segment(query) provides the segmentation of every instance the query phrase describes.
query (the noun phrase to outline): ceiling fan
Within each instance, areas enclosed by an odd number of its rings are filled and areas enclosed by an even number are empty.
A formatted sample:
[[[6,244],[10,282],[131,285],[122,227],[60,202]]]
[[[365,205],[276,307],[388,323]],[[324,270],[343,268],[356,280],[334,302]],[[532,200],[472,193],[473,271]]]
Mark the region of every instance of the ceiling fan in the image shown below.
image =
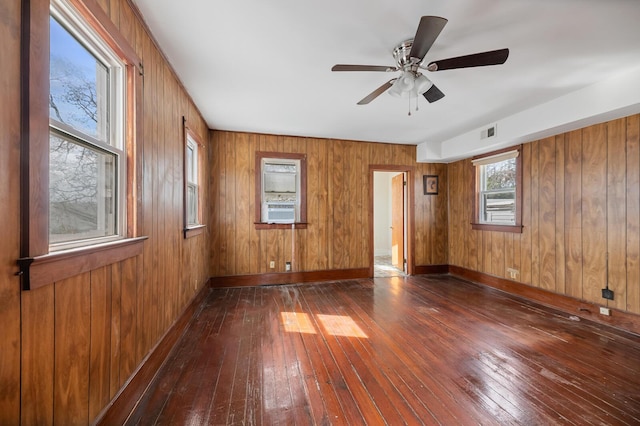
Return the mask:
[[[353,65],[339,64],[332,66],[332,71],[362,71],[395,72],[400,71],[401,75],[390,80],[359,101],[358,105],[368,104],[388,89],[390,94],[398,97],[415,98],[422,94],[430,104],[443,98],[444,94],[426,77],[418,70],[425,69],[432,72],[452,69],[503,64],[508,59],[509,49],[501,49],[445,59],[430,62],[425,66],[424,61],[425,56],[448,21],[444,18],[435,16],[423,16],[413,39],[406,40],[397,46],[393,51],[393,55],[396,61],[396,66]]]

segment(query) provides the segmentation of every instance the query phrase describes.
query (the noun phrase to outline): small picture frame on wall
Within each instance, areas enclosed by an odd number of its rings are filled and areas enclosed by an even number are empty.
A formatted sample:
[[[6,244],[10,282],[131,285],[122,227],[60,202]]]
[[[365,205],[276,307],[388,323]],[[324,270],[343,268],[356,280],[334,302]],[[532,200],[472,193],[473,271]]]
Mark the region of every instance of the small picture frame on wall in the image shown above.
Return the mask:
[[[438,195],[438,175],[423,175],[423,179],[424,195]]]

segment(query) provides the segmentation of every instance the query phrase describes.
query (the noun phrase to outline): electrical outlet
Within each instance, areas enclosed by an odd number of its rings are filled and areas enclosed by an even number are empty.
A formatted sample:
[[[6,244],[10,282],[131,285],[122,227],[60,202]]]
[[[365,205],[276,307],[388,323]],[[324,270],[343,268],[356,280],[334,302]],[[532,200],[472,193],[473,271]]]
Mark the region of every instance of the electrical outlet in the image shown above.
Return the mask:
[[[516,279],[519,272],[519,270],[512,268],[507,268],[507,272],[508,272],[511,279]]]
[[[609,308],[605,307],[600,307],[599,310],[601,315],[611,316],[611,310]]]
[[[609,300],[613,300],[614,298],[614,291],[607,288],[604,289],[602,289],[602,298],[608,299]]]
[[[291,271],[291,262],[286,262],[285,265],[285,270],[287,271]]]
[[[270,269],[274,269],[275,267],[275,261],[271,260],[273,261],[270,261],[269,265]]]

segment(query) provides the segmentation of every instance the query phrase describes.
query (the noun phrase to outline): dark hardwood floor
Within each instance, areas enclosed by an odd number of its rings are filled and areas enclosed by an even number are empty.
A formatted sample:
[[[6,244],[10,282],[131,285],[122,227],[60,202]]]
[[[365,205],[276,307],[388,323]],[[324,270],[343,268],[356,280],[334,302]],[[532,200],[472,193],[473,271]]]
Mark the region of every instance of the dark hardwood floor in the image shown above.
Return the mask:
[[[507,294],[447,276],[419,276],[352,280],[329,283],[212,290],[199,313],[128,420],[128,424],[201,425],[348,424],[425,424],[462,425],[640,424],[640,337],[632,335],[515,298]]]

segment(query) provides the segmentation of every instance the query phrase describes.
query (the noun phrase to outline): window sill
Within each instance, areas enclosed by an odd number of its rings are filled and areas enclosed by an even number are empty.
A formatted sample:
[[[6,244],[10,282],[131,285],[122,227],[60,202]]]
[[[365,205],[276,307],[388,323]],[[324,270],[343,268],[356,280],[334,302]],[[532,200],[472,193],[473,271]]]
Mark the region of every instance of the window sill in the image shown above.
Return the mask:
[[[255,229],[259,230],[270,229],[292,229],[292,224],[294,229],[307,229],[308,223],[304,222],[286,223],[273,223],[257,222],[253,224],[255,225]]]
[[[73,276],[103,267],[142,254],[143,242],[149,237],[130,238],[104,244],[63,251],[32,257],[18,259],[23,290],[33,290]]]
[[[184,235],[184,239],[187,239],[204,233],[206,226],[207,225],[195,225],[187,227],[183,231]]]
[[[499,232],[516,233],[522,233],[523,225],[505,225],[489,224],[475,223],[471,223],[472,229],[475,230],[479,230]]]

